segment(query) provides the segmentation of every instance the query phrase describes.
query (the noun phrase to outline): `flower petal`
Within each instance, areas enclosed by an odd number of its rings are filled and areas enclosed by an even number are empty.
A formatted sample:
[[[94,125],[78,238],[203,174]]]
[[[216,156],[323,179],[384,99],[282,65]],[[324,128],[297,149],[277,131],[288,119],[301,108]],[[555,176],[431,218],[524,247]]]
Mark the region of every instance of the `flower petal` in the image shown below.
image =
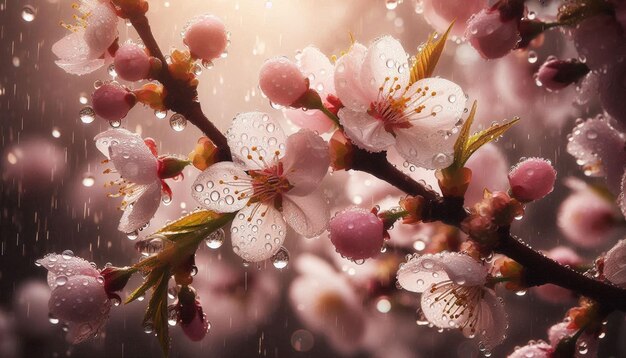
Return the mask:
[[[417,125],[407,129],[400,129],[396,131],[395,143],[395,147],[398,153],[408,162],[422,168],[429,169],[438,169],[447,167],[452,163],[453,159],[455,137],[446,138],[444,134],[438,133],[429,133]]]
[[[51,289],[55,289],[61,281],[63,283],[67,280],[59,280],[57,283],[57,277],[64,276],[67,278],[74,275],[82,275],[86,276],[99,277],[100,275],[99,271],[91,265],[91,263],[84,259],[77,257],[68,255],[56,254],[49,254],[36,262],[48,270],[47,282]]]
[[[283,112],[287,118],[297,126],[301,128],[305,128],[320,133],[326,133],[335,127],[334,122],[330,119],[321,111],[313,109],[306,110],[287,108]]]
[[[347,54],[338,59],[335,65],[334,80],[336,93],[343,105],[350,109],[360,111],[366,111],[370,104],[376,97],[369,98],[363,91],[360,79],[361,68],[367,49],[362,45],[358,43],[354,43]]]
[[[286,235],[286,225],[281,213],[272,206],[268,206],[262,203],[258,203],[244,207],[236,216],[232,223],[231,230],[231,239],[234,252],[245,260],[252,262],[258,262],[268,259],[278,251],[283,243]]]
[[[484,289],[482,299],[480,300],[475,312],[475,331],[466,325],[463,330],[464,335],[468,337],[476,335],[487,349],[491,349],[501,343],[505,338],[508,325],[506,314],[502,301],[498,298],[493,290],[489,289]]]
[[[63,285],[57,287],[52,291],[49,303],[49,309],[51,314],[62,321],[79,323],[100,320],[107,317],[111,306],[111,303],[104,289],[104,284],[95,277],[89,276],[76,275],[68,278],[67,282]]]
[[[444,269],[444,264],[442,255],[425,254],[427,255],[414,256],[407,262],[401,265],[397,273],[397,279],[400,285],[405,289],[414,292],[420,293],[424,292],[434,284],[449,279]]]
[[[422,293],[421,300],[421,309],[425,317],[430,323],[439,328],[449,329],[452,328],[460,328],[473,323],[469,321],[475,316],[475,306],[478,301],[478,297],[481,293],[483,287],[474,287],[464,288],[452,282],[436,284]],[[463,295],[463,297],[469,299],[459,299],[456,295]]]
[[[369,46],[363,60],[360,73],[361,88],[366,97],[371,99],[378,97],[380,87],[386,82],[393,81],[397,78],[395,82],[403,88],[408,84],[410,75],[408,63],[408,56],[400,43],[394,38],[390,36],[384,36],[377,39]]]
[[[247,112],[238,114],[226,134],[229,146],[235,159],[249,169],[260,169],[268,166],[264,163],[270,163],[277,155],[279,158],[284,154],[286,137],[280,125],[271,118],[267,114],[259,112]]]
[[[330,216],[330,209],[325,197],[319,190],[306,196],[301,196],[283,195],[283,215],[288,224],[299,234],[305,237],[311,238],[320,234],[327,229]]]
[[[76,322],[68,322],[67,325],[68,331],[67,329],[66,338],[67,342],[73,344],[77,344],[85,341],[95,336],[104,329],[107,321],[106,319],[103,319],[90,322],[74,323]]]
[[[417,100],[409,106],[408,110],[414,110],[421,106],[422,110],[418,113],[413,113],[410,118],[410,123],[421,128],[423,134],[430,134],[440,131],[450,131],[463,123],[459,121],[465,109],[466,98],[460,86],[448,80],[439,78],[425,78],[414,83],[407,91],[409,93],[416,93],[412,96]]]
[[[52,52],[60,59],[54,62],[65,71],[71,74],[80,75],[91,73],[104,65],[105,60],[101,58],[89,58],[90,51],[88,46],[84,39],[85,30],[81,28],[81,30],[71,33],[55,43],[52,47]]]
[[[158,166],[157,160],[143,140],[139,135],[124,129],[111,129],[97,135],[94,139],[97,147],[103,154],[109,158],[122,178],[137,184],[147,184],[154,183],[158,178],[157,170]]]
[[[118,36],[117,26],[119,18],[110,4],[106,2],[100,2],[90,13],[84,34],[84,40],[88,46],[90,51],[89,58],[98,58],[102,56],[114,42]]]
[[[486,282],[486,277],[488,272],[487,268],[470,256],[462,253],[448,252],[444,252],[442,255],[442,261],[444,265],[444,269],[448,275],[449,279],[462,286],[483,286]]]
[[[609,250],[605,256],[603,273],[606,279],[619,286],[626,288],[626,240],[620,240],[614,247]]]
[[[117,229],[125,233],[130,233],[140,229],[144,226],[152,219],[159,207],[161,200],[161,184],[159,180],[150,184],[138,187],[136,190],[143,192],[135,199],[131,199],[127,197],[124,199],[128,204],[121,218]]]
[[[524,346],[516,349],[512,354],[508,355],[508,358],[526,358],[530,357],[535,358],[548,358],[552,356],[553,350],[551,346],[544,342],[540,341],[535,343]]]
[[[297,64],[304,76],[309,78],[310,82],[310,87],[318,92],[323,100],[327,97],[328,94],[335,94],[334,77],[334,67],[326,55],[325,55],[318,49],[312,46],[308,46],[302,50],[302,51]]]
[[[239,210],[244,207],[248,200],[246,197],[240,198],[237,193],[247,188],[252,188],[249,175],[237,164],[230,162],[220,162],[211,166],[198,175],[192,186],[192,195],[195,200],[207,209],[221,213],[226,212],[233,212]]]
[[[365,112],[360,112],[354,111],[348,108],[342,108],[338,114],[341,123],[344,127],[345,134],[360,148],[373,152],[379,152],[384,150],[395,143],[395,139],[392,134],[385,130],[383,122],[371,116]]]
[[[309,194],[318,187],[327,173],[330,162],[328,144],[318,135],[309,130],[301,130],[287,137],[285,155],[282,159],[284,174],[289,182],[294,187],[289,191],[289,195],[295,195],[300,196]]]

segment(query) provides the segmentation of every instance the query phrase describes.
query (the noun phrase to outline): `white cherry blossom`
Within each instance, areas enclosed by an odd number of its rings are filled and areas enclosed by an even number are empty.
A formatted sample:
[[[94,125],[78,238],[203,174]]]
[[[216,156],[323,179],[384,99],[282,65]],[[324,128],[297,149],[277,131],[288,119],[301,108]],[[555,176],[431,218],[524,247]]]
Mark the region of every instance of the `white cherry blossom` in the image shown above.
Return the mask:
[[[231,238],[234,252],[247,261],[261,261],[269,258],[278,251],[284,241],[288,224],[299,234],[306,237],[315,237],[326,229],[330,215],[326,199],[320,191],[316,190],[327,172],[330,161],[326,142],[312,131],[304,129],[286,138],[280,126],[266,114],[257,112],[238,114],[227,133],[227,137],[235,162],[221,162],[213,165],[199,175],[194,183],[192,191],[193,197],[207,209],[222,213],[239,211],[232,223]]]
[[[616,245],[607,252],[604,259],[604,264],[603,273],[606,279],[616,285],[626,288],[626,240],[620,240]]]
[[[507,325],[507,320],[503,305],[492,289],[487,287],[488,270],[485,266],[466,254],[444,252],[437,254],[430,254],[413,257],[400,267],[397,276],[398,282],[404,289],[414,292],[421,293],[421,310],[428,321],[437,327],[446,329],[451,328],[460,329],[466,337],[477,337],[487,349],[491,349],[503,341]]]
[[[81,258],[75,257],[69,251],[62,254],[49,254],[36,262],[48,270],[48,284],[52,290],[49,302],[49,308],[51,320],[58,320],[67,326],[67,339],[70,343],[77,344],[98,334],[103,328],[107,321],[112,304],[104,288],[104,279],[94,265]]]
[[[55,63],[61,68],[70,74],[81,75],[91,73],[104,65],[108,49],[118,37],[118,17],[109,1],[99,0],[82,0],[73,7],[80,13],[75,17],[77,25],[63,24],[71,33],[52,45],[52,52],[59,58]]]
[[[379,152],[394,146],[407,161],[420,167],[431,169],[447,167],[452,161],[454,139],[450,138],[458,126],[462,124],[461,117],[464,111],[466,99],[462,89],[453,82],[438,78],[426,78],[409,85],[410,73],[407,54],[397,40],[387,35],[378,39],[368,48],[358,43],[354,43],[348,52],[336,62],[334,78],[337,95],[345,107],[340,110],[338,114],[346,134],[358,147],[373,152]]]

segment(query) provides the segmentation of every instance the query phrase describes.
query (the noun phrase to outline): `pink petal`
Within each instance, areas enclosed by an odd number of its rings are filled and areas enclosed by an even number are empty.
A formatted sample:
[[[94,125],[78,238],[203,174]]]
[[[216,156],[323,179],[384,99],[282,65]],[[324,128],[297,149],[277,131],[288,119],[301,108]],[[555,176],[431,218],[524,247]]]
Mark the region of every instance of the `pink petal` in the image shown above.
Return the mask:
[[[480,302],[476,312],[477,316],[475,331],[467,326],[463,329],[463,334],[469,337],[475,334],[484,344],[486,348],[491,349],[500,344],[505,338],[508,325],[507,319],[502,300],[498,298],[493,290],[489,289],[484,289],[484,295]]]
[[[287,137],[285,155],[282,159],[284,173],[290,184],[294,186],[288,193],[292,195],[300,196],[309,194],[318,187],[327,173],[330,164],[328,144],[318,135],[309,130],[302,130]]]
[[[466,103],[466,98],[460,86],[448,80],[439,78],[426,78],[413,83],[407,93],[413,93],[421,88],[425,96],[413,95],[420,99],[411,105],[407,110],[411,111],[419,106],[425,106],[420,113],[411,115],[410,122],[412,125],[420,127],[425,134],[432,134],[438,131],[451,131],[462,124],[461,118],[464,112]]]
[[[508,175],[512,193],[515,198],[523,202],[528,202],[540,199],[552,192],[557,174],[549,161],[541,158],[529,158],[519,163],[511,169]]]
[[[361,148],[371,152],[379,152],[384,150],[395,143],[393,135],[385,130],[383,122],[371,116],[365,112],[360,112],[354,111],[348,108],[342,108],[338,114],[341,123],[344,127],[345,134],[352,140],[354,144]]]
[[[107,321],[106,319],[99,319],[89,322],[83,322],[79,323],[73,322],[68,322],[67,325],[68,330],[66,334],[66,339],[69,343],[74,344],[78,344],[93,337],[97,334],[102,331]]]
[[[422,168],[429,169],[440,169],[449,166],[453,160],[455,136],[446,139],[443,134],[437,133],[430,133],[422,131],[420,126],[415,126],[410,128],[397,130],[395,148],[400,155],[408,162]]]
[[[338,59],[335,65],[334,78],[336,93],[343,105],[350,109],[360,111],[366,111],[370,104],[376,97],[369,98],[362,88],[360,76],[362,64],[367,50],[364,46],[358,43],[354,43],[347,54]]]
[[[54,62],[65,71],[71,74],[80,75],[91,73],[104,65],[105,60],[100,58],[91,58],[89,48],[87,44],[84,40],[84,29],[83,31],[73,32],[55,43],[52,47],[52,52],[60,59]]]
[[[492,143],[488,143],[482,147],[470,157],[465,166],[472,170],[472,178],[465,196],[465,205],[469,207],[483,199],[483,192],[486,187],[492,191],[507,191],[509,186],[506,173],[509,167],[508,161],[498,146]],[[490,167],[490,170],[483,170]]]
[[[551,358],[553,350],[551,346],[544,342],[538,342],[521,347],[516,349],[508,358],[526,358],[530,357],[535,358]]]
[[[379,88],[387,81],[394,81],[403,88],[408,84],[410,75],[408,63],[408,56],[399,41],[390,36],[384,36],[375,40],[368,48],[364,58],[360,73],[361,88],[366,97],[370,99],[374,99],[378,97],[380,92]]]
[[[119,18],[110,4],[106,3],[100,3],[92,10],[88,19],[84,35],[84,39],[88,46],[90,51],[89,58],[98,58],[102,56],[113,43],[118,36],[117,26]]]
[[[231,230],[231,239],[234,252],[246,261],[253,262],[258,262],[268,259],[278,251],[283,244],[286,234],[286,224],[281,213],[272,206],[268,206],[262,203],[258,203],[243,207],[236,216],[232,223]]]
[[[620,208],[623,215],[626,219],[626,171],[625,169],[621,182],[621,188],[617,203]]]
[[[75,275],[81,275],[95,277],[99,277],[100,275],[99,271],[91,265],[91,263],[81,258],[73,256],[57,254],[49,254],[41,259],[37,260],[37,263],[40,264],[48,270],[48,284],[52,290],[58,286],[57,277],[62,276],[66,278]]]
[[[439,328],[450,329],[459,328],[469,324],[468,322],[478,313],[475,306],[478,301],[465,301],[456,299],[454,295],[449,295],[449,291],[458,289],[459,286],[453,283],[446,283],[431,288],[423,292],[421,298],[421,310],[428,322]],[[472,287],[469,294],[473,296],[481,293],[482,287]],[[451,298],[445,300],[441,297]],[[450,314],[453,312],[459,312],[456,314]]]
[[[454,20],[455,24],[452,29],[450,35],[458,37],[463,37],[465,30],[465,25],[468,19],[475,13],[479,12],[482,8],[487,6],[487,1],[483,0],[448,0],[444,1],[436,0],[423,0],[422,2],[424,19],[439,33],[444,33]]]
[[[192,195],[195,200],[207,209],[221,213],[226,212],[234,212],[243,208],[248,201],[248,198],[240,198],[236,191],[241,191],[247,188],[252,189],[250,176],[237,164],[230,162],[220,162],[211,166],[198,175],[192,186]]]
[[[605,257],[603,273],[607,280],[619,286],[626,288],[626,240],[620,240],[612,249],[608,251]]]
[[[286,137],[280,125],[271,118],[267,114],[259,112],[247,112],[238,114],[226,134],[230,148],[235,159],[249,169],[260,169],[265,167],[264,161],[270,164],[277,155],[279,159],[284,154]],[[258,158],[263,157],[262,161]]]
[[[480,286],[486,284],[487,268],[473,258],[465,254],[452,252],[450,253],[443,253],[443,259],[444,269],[451,280],[462,286]]]
[[[300,128],[304,128],[321,133],[326,133],[335,127],[334,122],[330,119],[322,112],[318,110],[307,110],[286,108],[284,111],[285,116]]]
[[[426,254],[428,255],[415,256],[405,263],[400,265],[397,275],[397,279],[402,288],[413,292],[422,293],[428,289],[434,284],[448,279],[444,266],[442,255],[438,255]]]
[[[111,129],[97,135],[94,139],[99,150],[110,159],[122,178],[137,184],[150,184],[158,180],[157,171],[157,160],[150,150],[139,135],[124,129]]]
[[[562,202],[558,212],[557,223],[564,235],[572,242],[581,247],[590,248],[599,246],[605,243],[610,233],[614,228],[615,213],[615,209],[612,203],[587,188],[572,194]]]
[[[301,275],[311,275],[320,277],[323,276],[328,277],[330,281],[338,274],[331,265],[326,261],[315,255],[308,253],[304,253],[299,255],[295,261],[294,266],[297,272]]]
[[[330,215],[330,210],[326,199],[320,191],[316,191],[306,196],[283,195],[283,214],[286,221],[298,234],[309,238],[314,237],[322,233],[327,228]]]
[[[76,276],[70,276],[65,284],[57,287],[52,291],[49,303],[50,314],[62,321],[79,323],[103,320],[107,318],[111,305],[103,285],[97,278],[90,276],[74,275]]]
[[[126,233],[130,233],[140,229],[148,223],[154,216],[159,207],[161,200],[161,185],[160,180],[136,189],[136,190],[144,192],[134,201],[125,196],[124,200],[133,205],[131,206],[127,206],[123,213],[118,226],[118,230]]]
[[[309,46],[302,50],[297,63],[304,76],[310,78],[310,87],[318,92],[324,100],[328,94],[335,94],[334,75],[334,66],[326,56],[319,49]]]
[[[184,33],[184,43],[189,47],[190,51],[194,57],[209,61],[216,59],[224,52],[228,44],[228,37],[225,25],[221,19],[213,15],[203,14],[191,20]]]

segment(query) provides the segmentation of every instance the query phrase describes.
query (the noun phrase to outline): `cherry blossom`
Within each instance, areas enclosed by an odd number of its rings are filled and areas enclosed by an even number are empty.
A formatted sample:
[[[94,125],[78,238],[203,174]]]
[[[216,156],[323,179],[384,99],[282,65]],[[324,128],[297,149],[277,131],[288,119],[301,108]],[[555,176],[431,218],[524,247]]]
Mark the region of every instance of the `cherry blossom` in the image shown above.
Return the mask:
[[[236,162],[221,162],[213,165],[199,175],[193,184],[192,195],[202,205],[208,209],[223,213],[239,211],[234,220],[231,229],[233,251],[247,261],[261,261],[269,258],[279,250],[285,238],[287,223],[299,234],[306,237],[315,237],[326,229],[330,215],[328,205],[322,193],[316,190],[327,172],[330,161],[326,142],[312,131],[303,129],[287,138],[279,125],[266,114],[258,112],[250,112],[237,115],[226,136]]]
[[[115,70],[119,77],[128,81],[138,81],[147,78],[149,75],[151,65],[150,62],[150,58],[146,52],[146,50],[138,45],[133,43],[126,43],[117,50],[114,60]]]
[[[130,91],[117,83],[112,82],[103,85],[96,89],[92,95],[93,109],[98,116],[110,121],[114,121],[123,119],[137,102],[135,95]]]
[[[264,94],[269,98],[271,102],[284,106],[291,106],[306,93],[309,87],[309,81],[302,73],[297,65],[284,56],[281,56],[269,59],[264,63],[259,72],[259,85]]]
[[[119,192],[110,196],[124,196],[121,207],[124,212],[120,220],[118,229],[125,233],[134,233],[147,224],[154,215],[158,208],[162,198],[165,203],[171,201],[171,190],[164,180],[179,175],[182,170],[189,162],[172,157],[157,157],[156,144],[150,137],[144,140],[138,135],[125,129],[111,129],[97,135],[94,139],[97,147],[108,159],[113,165],[121,178],[110,183],[119,186]],[[109,168],[106,172],[114,172]]]
[[[529,357],[536,358],[550,358],[554,350],[550,345],[545,342],[541,341],[535,342],[534,341],[525,346],[517,348],[512,354],[508,355],[508,358],[525,358]]]
[[[609,281],[621,287],[626,287],[626,240],[621,240],[610,250],[605,254],[603,272],[605,278]]]
[[[99,0],[81,0],[76,7],[80,15],[76,16],[77,25],[64,25],[71,33],[57,42],[52,47],[52,51],[60,59],[55,62],[59,67],[71,74],[80,75],[91,73],[104,65],[107,52],[118,36],[117,26],[118,22],[118,17],[109,1]]]
[[[461,117],[467,99],[459,86],[448,80],[437,78],[426,78],[411,84],[408,60],[408,56],[398,41],[390,36],[384,36],[376,40],[367,48],[359,43],[354,43],[348,52],[336,61],[334,78],[337,95],[345,107],[339,110],[338,115],[347,135],[358,147],[373,152],[378,152],[394,147],[409,162],[417,166],[431,169],[447,167],[452,161],[454,140],[449,137],[462,122]]]
[[[213,15],[204,14],[192,19],[186,27],[184,31],[183,40],[188,47],[192,55],[196,58],[202,59],[204,61],[211,61],[219,57],[224,51],[228,44],[228,37],[224,23],[221,19]]]
[[[540,199],[552,192],[556,178],[556,172],[549,161],[541,158],[530,158],[522,161],[512,168],[508,176],[512,194],[515,198],[522,202],[528,202]]]
[[[384,242],[384,222],[375,214],[359,208],[354,208],[337,214],[330,222],[330,238],[338,253],[352,260],[361,260],[373,257],[380,252]]]
[[[37,261],[37,265],[45,267],[48,271],[47,282],[52,291],[49,306],[51,319],[60,321],[67,325],[67,340],[74,344],[79,343],[96,335],[102,330],[107,321],[112,303],[107,294],[104,287],[104,279],[94,265],[81,258],[75,257],[68,250],[60,254],[49,254]]]
[[[422,0],[418,6],[422,6],[424,19],[437,31],[441,33],[445,32],[452,22],[455,21],[455,23],[451,30],[450,35],[463,38],[465,30],[465,23],[472,15],[478,12],[487,5],[487,0],[451,0],[447,1],[433,0]]]
[[[585,330],[577,340],[576,343],[576,350],[573,358],[597,357],[598,346],[599,342],[597,336],[590,332]],[[574,336],[579,329],[571,327],[571,322],[560,322],[549,328],[548,333],[549,342],[554,349],[557,349],[558,345],[562,340]]]
[[[397,276],[398,282],[404,289],[422,294],[421,299],[421,310],[428,321],[439,328],[456,328],[461,330],[466,337],[478,337],[485,347],[490,349],[502,342],[505,337],[504,333],[507,326],[506,314],[502,303],[493,290],[487,287],[488,271],[486,267],[468,255],[461,253],[444,252],[437,254],[415,255],[399,268]]]
[[[493,8],[484,9],[470,18],[467,24],[467,29],[465,35],[470,43],[480,54],[484,59],[494,59],[502,57],[506,55],[515,48],[521,38],[518,30],[519,18],[505,16],[498,8],[496,4]]]

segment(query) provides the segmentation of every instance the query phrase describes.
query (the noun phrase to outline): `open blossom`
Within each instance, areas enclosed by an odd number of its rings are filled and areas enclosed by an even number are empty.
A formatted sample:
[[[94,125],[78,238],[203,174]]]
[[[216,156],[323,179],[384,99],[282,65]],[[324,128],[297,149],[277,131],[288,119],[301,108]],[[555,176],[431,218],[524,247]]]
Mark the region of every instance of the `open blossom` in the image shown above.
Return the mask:
[[[510,358],[525,358],[529,357],[536,358],[544,358],[561,357],[569,349],[564,347],[559,347],[559,345],[564,339],[568,339],[576,334],[579,329],[570,327],[572,323],[566,322],[559,322],[548,329],[548,337],[549,343],[542,341],[543,340],[529,342],[526,346],[516,348],[514,352],[507,357]],[[576,358],[593,357],[597,357],[599,339],[593,334],[586,331],[573,343],[574,345],[573,355],[571,357]]]
[[[259,261],[268,259],[279,250],[285,238],[287,223],[300,235],[311,237],[318,235],[326,229],[330,215],[328,205],[324,196],[317,188],[328,171],[329,162],[328,147],[321,137],[309,130],[302,130],[286,138],[280,126],[266,114],[257,112],[238,114],[227,133],[228,142],[236,162],[221,162],[213,165],[199,175],[194,183],[192,191],[193,197],[206,208],[221,213],[239,211],[232,223],[231,238],[234,252],[247,261]]]
[[[355,42],[348,52],[336,62],[334,78],[337,95],[345,107],[339,110],[338,116],[346,134],[358,147],[373,152],[380,152],[394,146],[404,159],[417,166],[431,169],[447,167],[452,161],[454,140],[448,138],[459,124],[464,110],[466,99],[460,87],[449,80],[437,78],[426,78],[411,84],[408,57],[398,40],[385,36],[374,41],[369,48]]]
[[[79,22],[75,25],[63,25],[72,32],[52,46],[52,51],[59,59],[55,63],[68,73],[79,75],[91,73],[104,65],[107,52],[118,36],[117,26],[118,18],[110,2],[102,0],[81,0],[76,9],[81,13],[75,19]]]
[[[604,258],[603,274],[606,279],[614,284],[622,287],[626,287],[626,240],[620,240],[612,249],[608,251]]]
[[[66,337],[68,341],[74,344],[79,343],[98,334],[103,328],[107,321],[112,304],[105,290],[104,284],[105,280],[97,269],[89,262],[81,258],[75,257],[67,251],[62,254],[49,254],[37,261],[38,265],[45,267],[48,271],[47,281],[52,291],[49,303],[50,317],[66,324],[68,329]]]
[[[120,220],[118,229],[125,233],[133,233],[147,224],[156,212],[163,197],[164,202],[171,202],[171,190],[164,180],[179,175],[183,168],[190,162],[167,156],[157,157],[156,144],[151,138],[143,140],[140,136],[125,129],[111,129],[97,135],[94,139],[97,147],[112,163],[121,178],[111,183],[119,186],[119,192],[110,196],[124,196],[121,207],[124,212]],[[113,172],[110,169],[104,172]]]
[[[328,102],[329,95],[335,95],[334,76],[334,69],[333,65],[328,58],[318,49],[309,45],[303,49],[300,55],[296,57],[298,67],[304,76],[309,79],[309,87],[317,92],[327,108],[334,104]],[[286,108],[285,111],[287,118],[300,127],[309,129],[323,133],[328,131],[334,127],[334,123],[327,115],[316,109],[307,109],[309,110]]]
[[[486,267],[468,255],[460,253],[443,252],[435,255],[431,254],[413,257],[399,268],[397,276],[399,284],[405,289],[414,292],[421,293],[421,310],[428,321],[437,327],[446,329],[451,328],[460,329],[466,337],[477,337],[489,350],[503,341],[507,325],[506,313],[502,304],[492,289],[487,287],[488,271]]]

